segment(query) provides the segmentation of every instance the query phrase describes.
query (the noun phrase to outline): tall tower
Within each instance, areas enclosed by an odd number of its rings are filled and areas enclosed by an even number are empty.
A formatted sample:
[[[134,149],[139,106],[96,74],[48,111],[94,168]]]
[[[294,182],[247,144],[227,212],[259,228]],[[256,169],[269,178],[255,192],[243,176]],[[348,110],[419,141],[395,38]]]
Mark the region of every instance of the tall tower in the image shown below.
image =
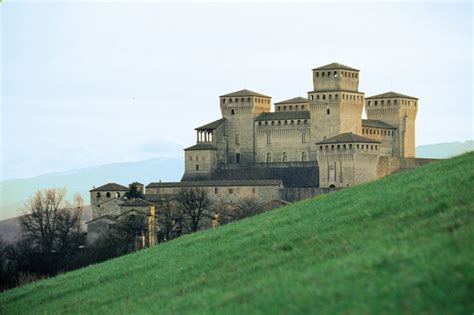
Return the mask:
[[[365,98],[365,109],[368,119],[373,119],[380,120],[396,127],[398,129],[395,133],[395,142],[394,155],[402,157],[415,157],[415,123],[418,107],[418,98],[409,96],[394,92],[389,92]]]
[[[361,118],[364,101],[364,94],[358,91],[359,79],[359,70],[337,63],[333,63],[317,68],[313,69],[313,83],[314,87],[313,91],[308,92],[308,97],[311,115],[312,140],[315,142],[321,141],[327,138],[343,133],[351,132],[355,134],[362,134]]]
[[[222,115],[226,120],[224,135],[225,147],[225,164],[246,164],[255,162],[255,141],[254,118],[263,112],[269,112],[271,104],[271,97],[245,89],[220,96],[220,107]]]

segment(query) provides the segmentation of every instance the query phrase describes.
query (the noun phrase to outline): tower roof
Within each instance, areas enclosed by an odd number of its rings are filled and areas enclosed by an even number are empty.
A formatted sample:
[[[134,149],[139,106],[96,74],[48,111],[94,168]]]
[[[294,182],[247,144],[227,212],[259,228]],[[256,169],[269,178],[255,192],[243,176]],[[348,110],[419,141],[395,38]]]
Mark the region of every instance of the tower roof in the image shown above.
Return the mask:
[[[303,97],[297,97],[290,99],[275,103],[275,105],[286,104],[303,103],[307,103],[308,101],[308,99]]]
[[[222,97],[234,97],[251,96],[256,96],[260,97],[271,98],[270,96],[264,95],[247,89],[243,89],[238,91],[223,95],[219,96]]]
[[[264,121],[275,120],[296,119],[310,119],[310,112],[308,111],[284,111],[280,112],[264,112],[255,118],[255,121]]]
[[[381,142],[354,134],[351,132],[349,133],[342,133],[327,139],[325,139],[321,141],[316,143],[317,144],[324,144],[343,143],[352,143],[356,142],[369,143],[379,143]]]
[[[324,66],[323,66],[312,69],[315,70],[331,70],[340,69],[344,70],[357,71],[359,72],[359,70],[342,64],[336,63],[335,62]]]
[[[367,127],[377,128],[390,129],[397,129],[395,126],[391,125],[379,120],[366,119],[362,119],[362,126]]]
[[[390,91],[391,92],[387,92],[380,94],[364,98],[367,99],[371,99],[388,98],[404,98],[418,100],[418,98],[401,94],[396,92]]]
[[[109,183],[102,186],[90,190],[90,192],[95,191],[128,191],[129,189],[130,188],[114,183]]]
[[[192,146],[184,149],[184,151],[191,151],[208,150],[217,150],[217,147],[214,145],[206,143],[199,143],[197,144]]]
[[[215,129],[222,124],[225,120],[225,118],[222,118],[217,120],[202,126],[195,128],[195,130],[213,130]]]

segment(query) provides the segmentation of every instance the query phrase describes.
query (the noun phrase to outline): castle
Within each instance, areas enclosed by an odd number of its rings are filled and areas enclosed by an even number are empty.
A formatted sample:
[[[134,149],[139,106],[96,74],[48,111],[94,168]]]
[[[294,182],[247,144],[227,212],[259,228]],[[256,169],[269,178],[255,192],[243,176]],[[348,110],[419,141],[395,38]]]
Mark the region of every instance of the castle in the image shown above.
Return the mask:
[[[271,111],[272,97],[245,89],[220,96],[218,100],[222,118],[196,128],[196,144],[185,149],[185,172],[180,182],[155,182],[139,188],[146,192],[143,203],[153,204],[153,199],[175,195],[183,188],[198,188],[206,190],[213,201],[237,202],[243,198],[253,198],[262,203],[269,203],[279,200],[292,202],[330,191],[373,180],[403,169],[416,167],[431,161],[415,158],[415,122],[418,109],[418,98],[394,92],[388,92],[368,97],[359,91],[359,70],[337,63],[332,63],[312,70],[313,90],[307,93],[307,98],[297,97],[274,103],[275,111]],[[115,184],[108,184],[90,191],[93,219],[110,214],[120,215],[127,202],[121,198],[128,187]],[[367,119],[361,119],[364,107]]]

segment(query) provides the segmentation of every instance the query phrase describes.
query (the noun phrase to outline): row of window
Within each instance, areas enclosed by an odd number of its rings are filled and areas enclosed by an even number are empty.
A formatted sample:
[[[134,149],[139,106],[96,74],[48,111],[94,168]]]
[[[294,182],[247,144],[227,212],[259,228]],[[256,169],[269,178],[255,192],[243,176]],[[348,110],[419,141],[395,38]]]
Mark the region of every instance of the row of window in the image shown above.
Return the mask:
[[[284,125],[292,124],[291,125],[295,124],[295,120],[289,120],[291,121],[285,120],[283,122]],[[278,120],[279,121],[272,121],[271,120],[270,125],[273,125],[272,126],[276,124],[278,125],[282,125],[282,121]],[[258,124],[259,126],[264,125],[266,126],[269,125],[269,121],[264,121],[266,122],[259,121]],[[307,124],[307,120],[306,119],[302,121],[300,120],[296,120],[296,124],[298,125],[302,123],[305,124]]]
[[[346,145],[346,144],[341,145],[337,144],[339,145],[330,145],[320,146],[320,150],[322,151],[323,149],[327,151],[330,149],[333,150],[335,149],[340,150],[352,149],[352,144],[350,144]],[[376,150],[378,149],[378,145],[371,145],[357,144],[356,147],[358,149],[364,149],[364,148],[368,150]]]
[[[339,94],[317,94],[316,96],[314,95],[310,95],[310,99],[312,100],[316,99],[317,100],[324,100],[329,99],[327,100],[337,99],[339,98]],[[363,96],[359,95],[355,95],[342,93],[342,99],[351,100],[356,100],[361,101],[363,100]]]
[[[388,99],[390,100],[383,100],[367,101],[368,106],[377,106],[378,104],[383,105],[391,105],[392,103],[395,105],[398,103],[396,99],[392,100]],[[404,105],[417,106],[417,102],[416,101],[402,100],[401,99],[401,104]]]
[[[248,103],[252,102],[250,97],[246,98],[242,98],[244,97],[240,98],[223,98],[222,101],[223,104],[230,103],[239,103],[240,100],[240,103],[244,103],[245,101]],[[255,98],[255,102],[257,103],[270,104],[270,99],[264,98]]]
[[[394,131],[393,130],[389,130],[371,129],[363,128],[362,131],[363,134],[378,135],[392,136],[394,135]]]
[[[307,136],[306,132],[303,132],[301,135],[301,139],[302,143],[306,143],[307,141]],[[272,142],[272,136],[271,134],[267,134],[267,144],[271,144]]]
[[[114,192],[116,193],[113,193],[115,197],[116,198],[120,198],[121,194],[118,192]],[[97,192],[96,194],[96,198],[98,198],[98,199],[102,197],[102,196],[101,192]],[[106,198],[111,198],[112,194],[109,192],[108,191],[105,195]]]
[[[200,157],[198,156],[192,157],[194,156],[190,156],[190,161],[193,161],[194,158],[195,161],[199,161]],[[205,156],[202,156],[201,159],[203,161],[205,160]]]
[[[280,104],[280,106],[276,106],[276,111],[288,111],[286,110],[292,111],[293,109],[293,105],[289,105],[288,107],[285,105],[281,106]],[[301,107],[298,106],[300,105],[295,105],[294,108],[296,110],[302,109],[300,110],[305,110],[305,105],[301,105]]]
[[[234,192],[234,188],[228,188],[228,192],[229,194],[233,194]],[[214,189],[214,194],[218,194],[219,193],[219,189],[220,188],[216,187]],[[256,189],[254,188],[252,188],[252,193],[254,194],[256,193]]]
[[[269,163],[273,162],[273,155],[271,152],[267,152],[266,155],[266,162]],[[306,162],[307,160],[307,153],[308,152],[305,151],[301,152],[301,160],[302,162]],[[283,152],[282,155],[282,162],[288,162],[288,159],[287,152]]]
[[[354,78],[358,78],[358,73],[354,72],[340,71],[341,72],[336,71],[330,72],[332,71],[318,71],[314,73],[316,77],[338,77],[340,76]]]

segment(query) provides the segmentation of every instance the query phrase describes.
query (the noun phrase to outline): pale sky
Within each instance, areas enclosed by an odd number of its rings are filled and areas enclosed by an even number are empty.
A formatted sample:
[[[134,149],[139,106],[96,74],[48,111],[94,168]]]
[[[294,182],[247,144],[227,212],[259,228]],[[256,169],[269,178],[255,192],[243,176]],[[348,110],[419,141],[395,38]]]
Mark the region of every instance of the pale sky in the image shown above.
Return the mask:
[[[472,27],[473,9],[471,3],[362,4],[350,3],[329,4],[319,3],[193,3],[14,3],[8,0],[0,5],[1,37],[1,179],[32,176],[48,172],[68,170],[114,162],[145,159],[157,156],[181,156],[183,148],[195,142],[195,127],[220,118],[218,95],[245,88],[272,96],[272,102],[305,95],[312,89],[311,68],[338,61],[361,70],[359,90],[369,96],[391,90],[420,98],[416,137],[417,145],[473,139],[472,80],[473,63],[472,48]]]

